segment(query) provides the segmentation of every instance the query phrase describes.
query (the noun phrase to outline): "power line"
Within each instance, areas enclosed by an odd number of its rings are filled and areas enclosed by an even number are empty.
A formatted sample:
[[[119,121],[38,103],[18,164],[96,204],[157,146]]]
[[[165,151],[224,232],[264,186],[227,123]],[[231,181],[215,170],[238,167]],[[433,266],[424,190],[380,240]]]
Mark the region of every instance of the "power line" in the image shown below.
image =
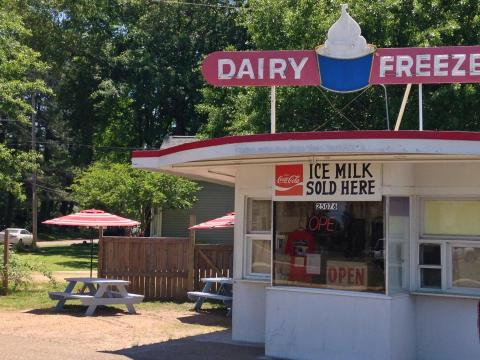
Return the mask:
[[[169,0],[151,0],[152,2],[157,3],[162,3],[178,5],[187,5],[203,7],[218,8],[240,9],[241,7],[229,5],[215,4],[209,4],[197,3],[181,1]]]
[[[63,197],[64,198],[69,198],[70,196],[70,194],[69,193],[62,190],[56,189],[51,188],[43,186],[44,185],[37,184],[37,188],[38,187],[47,192],[54,193]]]
[[[101,149],[119,151],[125,151],[144,150],[144,147],[128,147],[102,146],[83,144],[76,143],[70,142],[65,142],[53,140],[47,141],[36,141],[36,144],[47,145],[60,145],[73,146],[84,147],[94,149]],[[29,145],[33,142],[27,140],[25,141],[21,142],[9,143],[5,143],[10,146],[21,145]]]
[[[0,118],[0,122],[19,122],[24,124],[28,124],[27,122],[19,120],[6,118]]]

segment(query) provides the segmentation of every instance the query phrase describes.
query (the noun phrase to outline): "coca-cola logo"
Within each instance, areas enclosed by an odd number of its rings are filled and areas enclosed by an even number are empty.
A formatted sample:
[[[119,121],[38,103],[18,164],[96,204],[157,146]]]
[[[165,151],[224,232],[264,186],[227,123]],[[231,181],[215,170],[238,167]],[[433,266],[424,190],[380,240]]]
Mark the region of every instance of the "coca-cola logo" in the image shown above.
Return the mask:
[[[297,175],[283,175],[277,178],[277,184],[297,184],[301,183],[301,176]]]
[[[303,195],[303,164],[294,164],[292,165],[276,165],[275,172],[275,196],[299,196]]]

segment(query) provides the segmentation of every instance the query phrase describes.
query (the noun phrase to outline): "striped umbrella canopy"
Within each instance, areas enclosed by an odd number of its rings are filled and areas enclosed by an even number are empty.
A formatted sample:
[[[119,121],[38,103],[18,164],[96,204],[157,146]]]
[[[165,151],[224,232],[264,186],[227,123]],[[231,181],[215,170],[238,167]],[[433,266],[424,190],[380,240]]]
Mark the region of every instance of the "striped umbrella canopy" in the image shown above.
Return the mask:
[[[43,224],[51,225],[68,226],[91,227],[99,228],[102,227],[131,227],[140,225],[140,222],[132,220],[108,213],[101,210],[93,209],[86,210],[83,210],[77,213],[72,214],[44,221]]]
[[[77,213],[72,214],[48,220],[42,222],[42,224],[64,226],[70,226],[87,227],[98,228],[100,233],[99,237],[102,232],[102,228],[109,227],[131,227],[140,225],[140,222],[132,220],[108,213],[101,210],[93,209],[89,209],[87,210],[83,210]],[[92,277],[93,265],[93,238],[91,239],[90,256],[90,277]]]
[[[219,229],[230,228],[234,227],[235,218],[235,214],[236,213],[232,212],[221,217],[210,220],[193,226],[188,229],[192,230],[213,229]]]

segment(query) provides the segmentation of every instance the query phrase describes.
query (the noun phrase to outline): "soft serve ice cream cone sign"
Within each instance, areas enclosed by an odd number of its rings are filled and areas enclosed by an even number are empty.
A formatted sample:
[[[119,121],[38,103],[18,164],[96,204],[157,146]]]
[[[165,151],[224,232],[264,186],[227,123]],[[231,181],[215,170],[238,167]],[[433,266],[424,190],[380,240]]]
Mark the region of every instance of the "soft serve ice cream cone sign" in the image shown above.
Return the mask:
[[[216,86],[320,86],[331,91],[342,92],[358,91],[370,85],[388,84],[457,83],[480,83],[480,46],[455,46],[428,48],[376,48],[368,43],[361,33],[360,25],[348,14],[347,5],[342,5],[340,17],[330,28],[324,45],[317,46],[316,50],[260,51],[220,51],[208,55],[202,65],[202,72],[207,82]]]
[[[361,30],[359,25],[347,12],[347,6],[345,3],[342,7],[341,16],[329,30],[327,39],[324,45],[317,47],[318,61],[320,71],[321,85],[325,88],[332,91],[345,92],[356,91],[368,86],[373,57],[376,48],[372,45],[369,45],[361,34]]]

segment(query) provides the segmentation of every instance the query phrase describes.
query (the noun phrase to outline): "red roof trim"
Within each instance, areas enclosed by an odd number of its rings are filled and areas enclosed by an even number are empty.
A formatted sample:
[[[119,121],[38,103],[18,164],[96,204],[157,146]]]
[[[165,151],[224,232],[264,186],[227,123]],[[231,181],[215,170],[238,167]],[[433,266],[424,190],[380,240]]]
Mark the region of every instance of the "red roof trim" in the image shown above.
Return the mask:
[[[140,150],[132,152],[132,158],[137,158],[160,157],[178,152],[221,145],[271,141],[281,141],[290,140],[294,141],[305,140],[342,140],[365,139],[407,139],[430,140],[446,140],[469,141],[480,141],[480,132],[444,131],[419,131],[415,130],[397,131],[376,130],[372,131],[338,131],[316,132],[295,132],[268,134],[245,135],[239,136],[230,136],[187,143],[161,150]]]

